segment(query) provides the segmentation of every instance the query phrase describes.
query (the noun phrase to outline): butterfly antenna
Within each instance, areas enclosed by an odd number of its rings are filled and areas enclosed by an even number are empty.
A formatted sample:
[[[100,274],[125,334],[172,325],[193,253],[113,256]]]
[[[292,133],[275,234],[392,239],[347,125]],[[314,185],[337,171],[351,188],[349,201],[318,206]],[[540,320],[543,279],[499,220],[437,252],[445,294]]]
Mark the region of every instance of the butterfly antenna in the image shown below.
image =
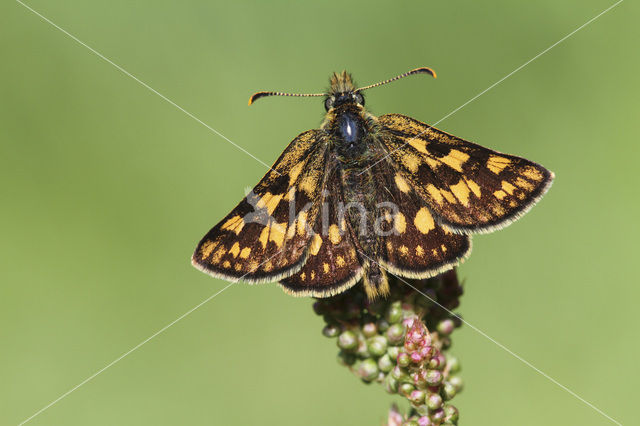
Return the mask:
[[[324,93],[308,94],[298,94],[279,92],[266,91],[262,91],[256,93],[251,96],[249,100],[248,105],[252,105],[256,100],[263,97],[274,96],[300,97],[313,97],[328,96]]]
[[[402,74],[390,79],[356,89],[356,92],[384,85],[402,78],[413,75],[418,74],[428,74],[435,78],[437,77],[435,71],[430,68],[426,67],[421,67]]]

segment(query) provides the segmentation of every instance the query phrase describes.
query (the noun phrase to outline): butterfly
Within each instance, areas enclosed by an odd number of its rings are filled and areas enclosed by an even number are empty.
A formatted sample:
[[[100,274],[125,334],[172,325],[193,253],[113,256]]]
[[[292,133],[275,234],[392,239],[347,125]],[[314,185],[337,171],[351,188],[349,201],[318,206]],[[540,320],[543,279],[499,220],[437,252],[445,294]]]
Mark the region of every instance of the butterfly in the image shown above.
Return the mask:
[[[372,115],[365,108],[364,91],[411,75],[426,74],[437,77],[433,69],[422,67],[375,84],[357,89],[347,71],[332,74],[328,93],[298,94],[275,92],[258,92],[250,98],[249,105],[266,96],[325,96],[326,116],[319,129],[303,132],[293,140],[262,179],[234,209],[201,239],[192,257],[193,265],[212,276],[232,281],[243,280],[250,283],[278,282],[287,293],[298,296],[328,297],[343,292],[361,281],[370,300],[389,294],[388,273],[414,279],[428,278],[454,268],[470,254],[471,234],[491,232],[503,228],[526,213],[548,190],[554,177],[552,172],[529,160],[491,150],[444,132],[417,120],[400,114]]]

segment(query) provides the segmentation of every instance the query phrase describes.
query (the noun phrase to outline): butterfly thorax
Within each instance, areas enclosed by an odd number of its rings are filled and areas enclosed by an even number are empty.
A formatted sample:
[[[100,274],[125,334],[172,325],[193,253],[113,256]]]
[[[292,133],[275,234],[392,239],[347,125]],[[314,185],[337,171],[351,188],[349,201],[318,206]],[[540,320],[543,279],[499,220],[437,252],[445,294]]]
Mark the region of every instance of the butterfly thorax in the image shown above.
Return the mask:
[[[379,223],[377,204],[380,202],[373,170],[369,166],[378,161],[379,151],[374,149],[376,130],[375,118],[366,113],[363,107],[355,102],[344,102],[330,110],[322,129],[330,134],[331,148],[342,183],[343,213],[353,233],[364,262],[369,264],[365,272],[365,287],[371,298],[388,293],[388,285],[385,273],[374,263],[367,261],[375,258],[380,249],[381,242],[375,231],[374,224]]]

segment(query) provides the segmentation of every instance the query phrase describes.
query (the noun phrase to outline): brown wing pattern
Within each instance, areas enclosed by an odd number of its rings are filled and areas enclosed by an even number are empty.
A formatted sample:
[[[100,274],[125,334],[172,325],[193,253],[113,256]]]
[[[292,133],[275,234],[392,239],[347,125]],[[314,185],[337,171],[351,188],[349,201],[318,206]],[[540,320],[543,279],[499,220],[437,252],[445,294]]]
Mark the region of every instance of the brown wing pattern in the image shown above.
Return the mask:
[[[378,186],[377,192],[379,200],[383,202],[379,213],[382,224],[379,229],[383,233],[378,260],[383,267],[393,273],[409,278],[427,278],[453,268],[471,252],[471,236],[455,234],[435,221],[425,202],[416,191],[413,185],[403,177],[403,173],[393,168],[391,162],[388,158],[375,165],[372,171]]]
[[[428,204],[430,210],[438,222],[459,233],[476,233],[489,232],[507,225],[528,211],[550,187],[554,176],[552,172],[537,164],[522,158],[497,152],[461,139],[436,129],[424,123],[399,114],[390,114],[379,117],[381,138],[386,150],[403,176]]]
[[[338,170],[334,167],[327,167],[329,175],[323,194],[321,207],[317,217],[306,263],[300,271],[280,282],[285,291],[296,296],[305,296],[326,297],[337,294],[354,285],[361,278],[363,271],[351,230],[339,209],[342,204],[342,185],[338,177]]]
[[[320,196],[325,170],[326,144],[322,142],[323,133],[317,129],[302,133],[294,139],[252,192],[201,240],[192,257],[192,263],[198,268],[212,276],[229,280],[240,279],[253,283],[277,281],[298,271],[306,260],[308,246],[312,238],[311,226],[305,225],[315,223],[319,205],[316,201]]]

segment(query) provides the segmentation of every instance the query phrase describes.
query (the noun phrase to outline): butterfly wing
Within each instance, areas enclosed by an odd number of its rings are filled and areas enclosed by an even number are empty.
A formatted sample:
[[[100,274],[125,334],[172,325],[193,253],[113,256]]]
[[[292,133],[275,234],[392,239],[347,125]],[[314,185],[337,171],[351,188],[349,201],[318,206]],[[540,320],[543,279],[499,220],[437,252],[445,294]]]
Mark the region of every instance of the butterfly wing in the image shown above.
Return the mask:
[[[377,184],[376,198],[381,201],[379,212],[381,242],[377,260],[386,270],[404,277],[420,279],[429,278],[452,268],[469,255],[471,248],[470,236],[454,233],[434,220],[425,202],[411,183],[403,177],[402,171],[396,169],[389,157],[372,166],[371,171]]]
[[[270,170],[246,198],[241,201],[225,218],[208,232],[198,245],[192,257],[192,262],[195,267],[215,277],[230,280],[242,279],[248,282],[255,283],[276,281],[297,272],[305,262],[312,235],[311,227],[318,212],[318,200],[323,183],[327,145],[323,141],[324,133],[319,130],[311,130],[301,134],[292,141]]]
[[[402,176],[428,204],[430,210],[438,222],[459,233],[476,233],[489,232],[504,227],[524,214],[544,195],[551,185],[554,175],[542,166],[522,158],[497,152],[461,139],[436,129],[424,123],[399,114],[389,114],[379,117],[381,139],[389,156],[400,170]]]
[[[281,281],[280,284],[287,293],[299,296],[327,297],[340,293],[356,284],[363,274],[363,267],[357,253],[357,244],[352,231],[343,214],[341,215],[339,209],[343,202],[342,185],[337,168],[330,165],[327,169],[328,178],[323,193],[320,209],[314,228],[314,234],[309,249],[309,255],[302,269],[295,274]]]

